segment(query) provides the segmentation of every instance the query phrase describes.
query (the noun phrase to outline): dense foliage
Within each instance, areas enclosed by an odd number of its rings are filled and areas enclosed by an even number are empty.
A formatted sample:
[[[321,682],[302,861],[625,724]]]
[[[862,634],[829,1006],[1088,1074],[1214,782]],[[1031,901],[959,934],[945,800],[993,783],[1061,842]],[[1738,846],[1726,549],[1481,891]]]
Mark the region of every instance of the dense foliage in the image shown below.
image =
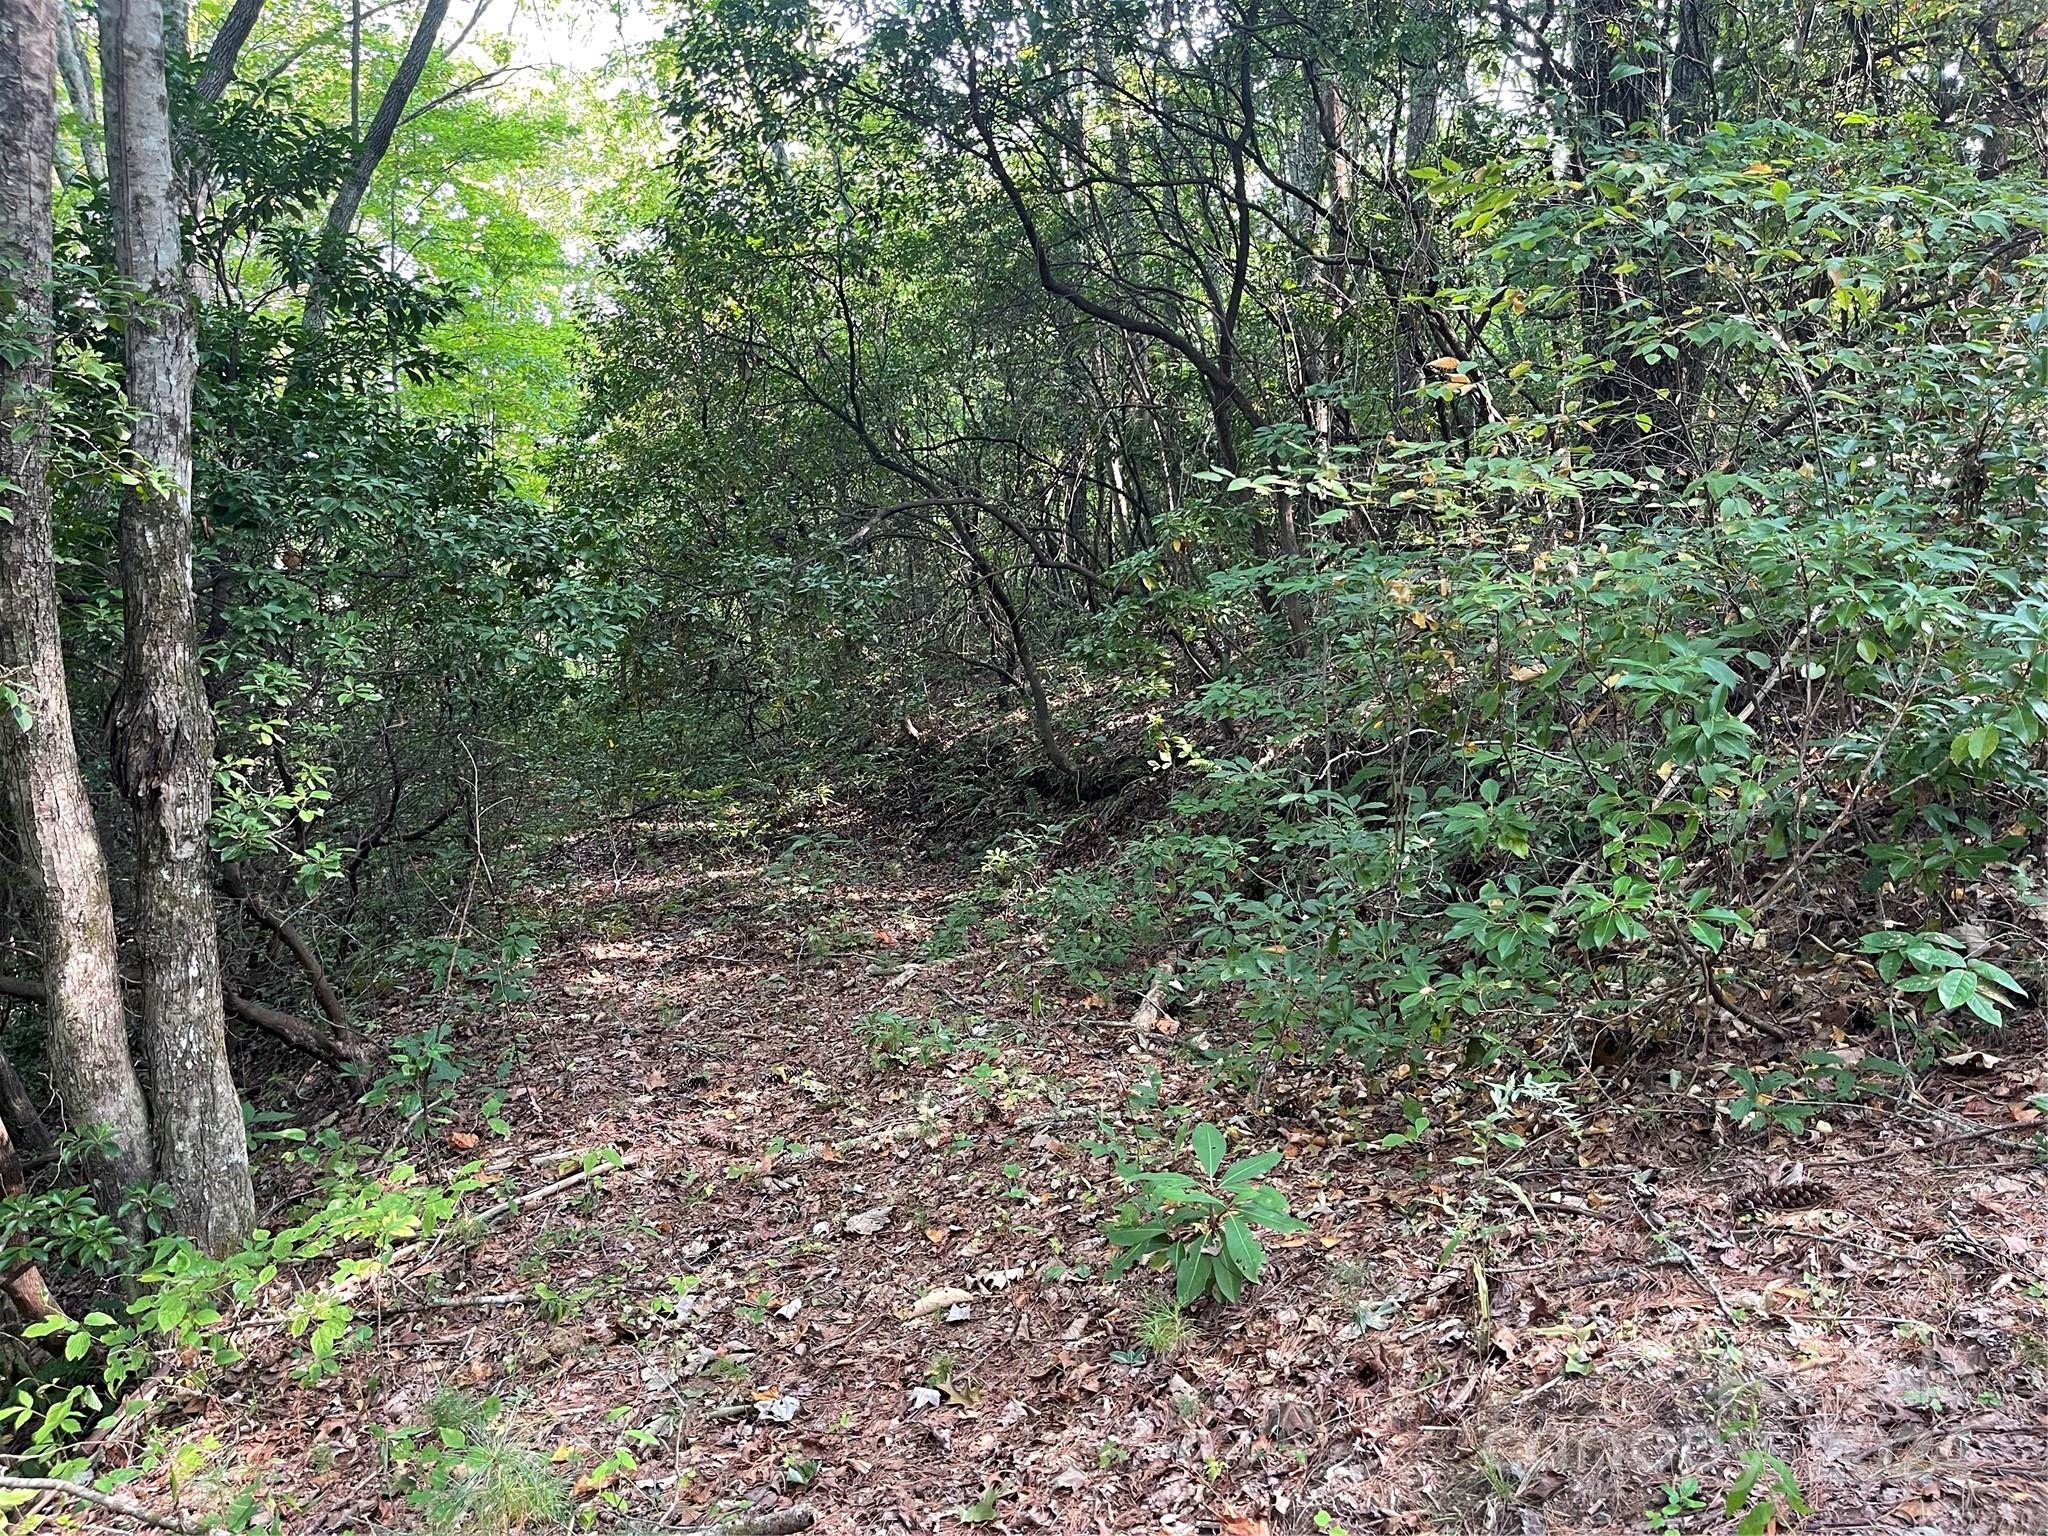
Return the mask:
[[[1817,36],[1810,19],[1588,5],[1548,21],[1450,8],[877,8],[849,31],[799,7],[718,6],[680,21],[669,60],[680,177],[672,211],[614,259],[617,298],[599,314],[589,425],[562,482],[627,518],[658,622],[627,629],[617,708],[656,740],[722,715],[761,753],[961,729],[962,710],[1007,693],[1032,733],[1040,792],[1081,802],[1162,780],[1172,813],[1100,871],[1055,870],[1031,902],[1069,963],[1095,977],[1190,953],[1267,1044],[1384,1053],[1475,1030],[1554,1060],[1616,1019],[1681,1017],[1729,951],[1809,939],[1846,953],[1868,932],[1985,920],[2024,896],[2039,828],[2042,673],[2040,163],[2020,63],[2034,47],[2002,18],[1905,7]],[[2021,984],[1928,960],[1939,1009],[1997,1017]]]
[[[439,1000],[326,1052],[407,1138],[434,1127],[462,1072],[448,1018],[511,998],[536,940],[493,873],[563,824],[721,792],[762,801],[851,789],[965,838],[986,873],[981,906],[938,923],[934,955],[984,916],[1024,924],[1066,976],[1126,1001],[1173,982],[1219,1066],[1251,1077],[1303,1056],[1396,1075],[1436,1051],[1537,1093],[1631,1037],[1708,1041],[1790,960],[1854,974],[1889,1028],[1853,1065],[1899,1075],[2037,993],[2042,807],[2048,804],[2048,191],[2048,32],[2008,7],[1913,0],[1844,9],[1585,0],[1534,17],[1506,4],[1196,4],[730,0],[674,8],[653,91],[558,78],[501,101],[513,44],[467,34],[436,54],[337,239],[323,221],[357,171],[369,103],[408,49],[397,21],[350,42],[327,7],[276,0],[236,83],[209,101],[192,60],[175,83],[200,296],[193,588],[216,741],[213,834],[234,1016],[306,1048],[304,1014],[353,1030],[337,996]],[[289,1129],[304,1214],[225,1258],[166,1233],[157,1191],[112,1212],[66,1181],[0,1197],[0,1265],[42,1265],[125,1310],[42,1327],[64,1344],[2,1419],[52,1457],[160,1340],[195,1345],[221,1296],[253,1297],[286,1264],[411,1241],[484,1186],[470,1166],[440,1186],[373,1172],[379,1152]],[[81,722],[107,715],[120,678],[124,306],[104,182],[78,168],[58,199],[56,509],[69,684]],[[1202,1177],[1135,1167],[1114,1242],[1177,1275],[1178,1302],[1238,1297],[1295,1219],[1264,1179],[1278,1155],[1232,1156],[1206,1121],[1189,1144]],[[1803,1097],[1863,1091],[1843,1057],[1817,1053],[1808,1082],[1734,1061],[1733,1120],[1802,1131]],[[293,1315],[322,1368],[353,1322],[340,1305]],[[29,971],[34,919],[0,902],[0,952]],[[25,1009],[4,1044],[39,1085],[46,1044]],[[907,1023],[879,1014],[872,1065],[915,1055]],[[95,129],[74,111],[64,143],[82,167]],[[111,807],[113,775],[86,731],[95,792]],[[51,1160],[67,1171],[91,1150],[77,1126]]]

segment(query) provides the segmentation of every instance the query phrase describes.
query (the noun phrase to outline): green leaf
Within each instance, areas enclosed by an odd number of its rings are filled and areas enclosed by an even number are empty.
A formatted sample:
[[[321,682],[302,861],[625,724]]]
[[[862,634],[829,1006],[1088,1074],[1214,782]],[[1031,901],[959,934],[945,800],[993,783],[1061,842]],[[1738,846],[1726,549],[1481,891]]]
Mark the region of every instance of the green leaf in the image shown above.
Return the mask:
[[[1190,1249],[1183,1256],[1176,1270],[1176,1301],[1183,1306],[1190,1304],[1203,1295],[1207,1288],[1213,1266],[1210,1256],[1197,1249]]]
[[[1223,1173],[1221,1181],[1224,1186],[1232,1188],[1241,1188],[1273,1169],[1283,1160],[1283,1154],[1278,1150],[1246,1157],[1233,1164]]]
[[[1977,995],[1977,976],[1968,969],[1949,970],[1941,976],[1937,988],[1937,996],[1944,1009],[1954,1009],[1968,1002]]]
[[[1227,1150],[1227,1144],[1221,1131],[1212,1124],[1205,1122],[1196,1127],[1192,1135],[1192,1148],[1195,1158],[1206,1174],[1214,1177],[1221,1166]]]
[[[994,1519],[999,1501],[1010,1495],[1011,1491],[997,1482],[988,1485],[976,1500],[958,1510],[958,1517],[963,1523],[971,1524],[985,1523]]]
[[[1732,1518],[1742,1509],[1761,1477],[1764,1467],[1761,1458],[1752,1455],[1741,1473],[1729,1488],[1724,1503],[1724,1514]]]
[[[1242,1207],[1243,1217],[1250,1225],[1281,1233],[1301,1232],[1308,1229],[1307,1223],[1288,1214],[1283,1206],[1278,1209],[1248,1204]]]
[[[1249,1277],[1243,1276],[1228,1260],[1219,1257],[1214,1264],[1211,1277],[1215,1290],[1225,1301],[1234,1302],[1238,1300]]]
[[[1128,1248],[1138,1248],[1163,1235],[1164,1229],[1157,1226],[1127,1226],[1111,1228],[1105,1231],[1104,1236],[1113,1246]]]
[[[1234,1216],[1223,1221],[1221,1229],[1224,1252],[1231,1265],[1248,1280],[1256,1280],[1262,1268],[1265,1257],[1263,1248],[1242,1218]]]
[[[1969,961],[1969,966],[1981,979],[1986,980],[2017,998],[2024,999],[2027,994],[2025,988],[2007,972],[1993,963],[1979,959]]]

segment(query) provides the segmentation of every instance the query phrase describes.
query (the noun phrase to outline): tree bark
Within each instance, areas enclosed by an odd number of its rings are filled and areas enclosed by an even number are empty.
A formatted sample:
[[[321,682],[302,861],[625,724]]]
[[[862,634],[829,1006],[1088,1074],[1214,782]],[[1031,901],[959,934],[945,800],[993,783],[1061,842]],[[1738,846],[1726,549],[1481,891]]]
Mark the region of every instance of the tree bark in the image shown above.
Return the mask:
[[[122,494],[120,544],[125,630],[124,671],[112,718],[113,771],[134,817],[143,1032],[153,1077],[158,1173],[169,1184],[176,1227],[213,1252],[239,1243],[253,1222],[253,1198],[241,1108],[229,1070],[207,830],[211,807],[213,720],[201,681],[192,586],[191,403],[197,364],[197,315],[180,233],[179,189],[166,80],[164,0],[101,0],[99,22],[117,266],[135,294],[124,320],[126,391],[134,423],[130,448],[136,483]]]
[[[236,0],[209,46],[204,67],[198,82],[198,94],[207,102],[217,101],[234,78],[240,52],[259,19],[265,0]]]
[[[1713,0],[1676,0],[1676,36],[1671,58],[1668,116],[1674,137],[1692,138],[1712,124],[1715,115],[1714,46],[1717,31]]]
[[[53,1078],[70,1125],[94,1132],[90,1176],[106,1211],[115,1212],[125,1188],[152,1175],[147,1109],[129,1054],[107,870],[76,748],[64,668],[47,473],[49,392],[51,384],[51,172],[55,140],[54,80],[59,0],[0,0],[0,290],[12,294],[3,323],[10,345],[0,349],[0,684],[11,697],[0,694],[0,771],[18,832],[40,937]]]

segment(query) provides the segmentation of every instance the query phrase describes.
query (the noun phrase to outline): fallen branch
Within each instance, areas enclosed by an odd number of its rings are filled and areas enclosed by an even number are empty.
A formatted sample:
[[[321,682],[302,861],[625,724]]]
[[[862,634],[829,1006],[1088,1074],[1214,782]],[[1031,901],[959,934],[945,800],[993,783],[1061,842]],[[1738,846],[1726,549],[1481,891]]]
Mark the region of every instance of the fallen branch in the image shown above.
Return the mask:
[[[230,863],[221,865],[219,879],[224,892],[242,905],[253,919],[280,940],[305,975],[317,1006],[324,1017],[339,1031],[351,1031],[349,1018],[318,957],[311,945],[291,922],[248,887],[236,865]]]
[[[727,1521],[666,1528],[674,1536],[795,1536],[815,1523],[816,1515],[805,1506],[797,1506],[786,1511],[742,1517]]]
[[[326,1031],[304,1020],[232,992],[223,993],[225,1012],[238,1020],[261,1029],[302,1052],[331,1065],[370,1065],[379,1059],[375,1048],[367,1039],[349,1030]],[[48,995],[40,982],[0,977],[0,994],[43,1004]]]
[[[122,1495],[103,1493],[89,1486],[56,1478],[29,1478],[0,1474],[0,1492],[15,1491],[67,1496],[117,1515],[184,1536],[226,1536],[225,1528],[212,1526],[191,1517],[159,1514]]]
[[[379,1059],[375,1047],[366,1039],[347,1028],[323,1028],[294,1015],[231,992],[224,995],[228,1013],[236,1019],[264,1031],[290,1047],[334,1067],[369,1066]]]
[[[2018,1124],[2000,1124],[1975,1129],[1919,1146],[1907,1145],[1891,1147],[1875,1153],[1855,1157],[1814,1159],[1812,1165],[1816,1167],[1844,1167],[1865,1165],[1917,1152],[1929,1153],[1960,1144],[1990,1138],[2001,1134],[2026,1131],[2029,1127]]]

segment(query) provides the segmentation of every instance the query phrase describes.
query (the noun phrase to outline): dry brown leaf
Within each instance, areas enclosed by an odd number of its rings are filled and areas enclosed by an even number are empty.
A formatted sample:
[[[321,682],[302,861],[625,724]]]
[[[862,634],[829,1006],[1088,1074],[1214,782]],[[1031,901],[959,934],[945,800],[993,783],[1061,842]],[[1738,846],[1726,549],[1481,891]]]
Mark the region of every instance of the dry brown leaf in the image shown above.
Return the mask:
[[[962,1303],[973,1302],[974,1293],[955,1287],[941,1287],[925,1294],[910,1308],[895,1314],[901,1321],[909,1321],[928,1316]]]

